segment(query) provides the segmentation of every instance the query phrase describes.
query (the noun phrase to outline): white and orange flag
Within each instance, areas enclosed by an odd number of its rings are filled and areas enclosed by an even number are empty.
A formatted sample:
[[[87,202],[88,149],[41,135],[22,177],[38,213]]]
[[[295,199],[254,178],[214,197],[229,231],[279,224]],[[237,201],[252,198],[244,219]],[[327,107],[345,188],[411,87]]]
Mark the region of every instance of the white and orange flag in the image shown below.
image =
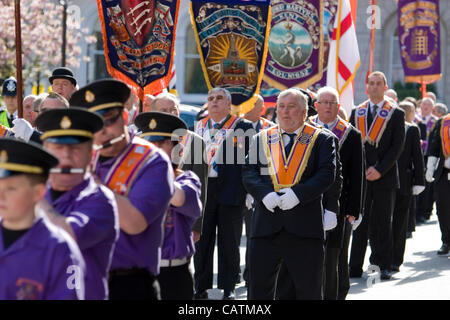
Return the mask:
[[[360,65],[360,59],[358,46],[355,29],[355,25],[352,16],[352,12],[349,0],[339,0],[338,9],[335,20],[328,61],[327,80],[327,85],[337,89],[340,96],[340,103],[350,117],[354,104],[353,80]]]

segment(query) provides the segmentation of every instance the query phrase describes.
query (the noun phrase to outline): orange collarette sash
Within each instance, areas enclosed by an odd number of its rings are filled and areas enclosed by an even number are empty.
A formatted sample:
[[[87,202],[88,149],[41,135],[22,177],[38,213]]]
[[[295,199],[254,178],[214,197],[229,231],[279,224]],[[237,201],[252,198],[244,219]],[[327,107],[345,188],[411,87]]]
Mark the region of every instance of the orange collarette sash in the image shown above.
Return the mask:
[[[443,155],[444,153],[444,158],[447,159],[450,155],[450,114],[447,114],[442,120],[441,133],[440,131],[441,136]]]
[[[121,195],[127,196],[130,189],[141,167],[146,163],[148,158],[154,154],[156,148],[147,141],[136,136],[132,139],[132,142],[118,158],[111,167],[107,175],[106,175],[104,183],[114,192]],[[98,151],[94,158],[94,172],[99,156]]]
[[[201,120],[197,132],[201,136],[205,139],[207,156],[209,166],[213,165],[219,149],[221,145],[227,136],[230,130],[234,128],[240,118],[231,114],[226,122],[222,124],[219,128],[215,129],[210,127],[210,118],[209,116]],[[205,137],[204,132],[209,129],[209,134]]]
[[[369,102],[363,104],[357,108],[355,115],[356,119],[355,120],[356,128],[361,132],[363,140],[377,147],[380,140],[382,136],[388,122],[394,110],[394,107],[390,105],[386,100],[383,106],[378,111],[368,131],[367,124],[367,115],[370,111],[369,106]]]
[[[191,138],[191,134],[188,130],[185,136],[179,137],[179,142],[184,148],[188,145],[189,145]]]
[[[266,156],[268,160],[268,169],[276,192],[283,188],[290,187],[299,182],[307,165],[310,154],[316,139],[321,129],[315,127],[305,123],[296,138],[289,155],[286,158],[283,141],[278,125],[265,130],[262,134],[262,140]]]
[[[272,122],[262,117],[260,117],[261,126],[261,130],[264,130],[269,128],[275,126],[275,123]]]

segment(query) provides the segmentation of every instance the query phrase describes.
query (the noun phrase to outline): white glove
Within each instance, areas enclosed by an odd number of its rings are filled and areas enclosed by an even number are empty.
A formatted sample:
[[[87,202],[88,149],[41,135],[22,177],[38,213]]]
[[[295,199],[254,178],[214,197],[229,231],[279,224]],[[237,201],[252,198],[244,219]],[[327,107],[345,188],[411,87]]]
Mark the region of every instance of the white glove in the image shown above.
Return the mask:
[[[427,164],[427,168],[425,177],[427,181],[431,183],[432,181],[433,183],[434,179],[433,177],[437,161],[438,161],[438,158],[433,156],[429,156],[428,159]]]
[[[359,218],[351,222],[353,232],[355,230],[356,230],[362,221],[363,216],[361,215],[363,214],[359,214]]]
[[[331,230],[335,228],[337,225],[337,217],[335,213],[325,209],[324,213],[323,226],[325,231]]]
[[[300,203],[299,199],[297,197],[294,192],[291,188],[284,188],[280,190],[281,193],[285,193],[280,197],[280,203],[279,207],[283,210],[289,210],[291,209]]]
[[[27,142],[28,142],[34,130],[30,123],[26,120],[22,118],[18,118],[14,120],[13,121],[14,126],[12,129],[15,134],[15,137],[19,138]]]
[[[417,195],[421,193],[425,188],[425,186],[418,185],[414,185],[412,189],[412,193],[413,195]]]
[[[280,200],[280,196],[275,192],[271,192],[265,196],[262,200],[263,203],[269,211],[274,212],[274,208],[277,206],[279,206]]]
[[[246,201],[245,203],[248,210],[251,210],[253,205],[254,200],[252,196],[249,194],[247,194],[246,197]]]

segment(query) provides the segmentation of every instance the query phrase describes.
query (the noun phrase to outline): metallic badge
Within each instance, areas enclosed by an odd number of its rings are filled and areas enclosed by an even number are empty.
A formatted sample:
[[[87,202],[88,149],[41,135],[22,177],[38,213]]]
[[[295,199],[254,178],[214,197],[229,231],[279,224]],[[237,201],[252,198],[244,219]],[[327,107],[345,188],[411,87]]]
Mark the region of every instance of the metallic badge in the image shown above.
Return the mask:
[[[0,163],[7,163],[8,159],[7,151],[6,150],[2,150],[0,153]]]
[[[152,119],[149,124],[149,128],[152,130],[156,128],[157,124],[158,123],[154,120],[156,119]]]
[[[68,116],[64,116],[61,121],[60,123],[60,127],[63,129],[67,129],[71,127],[71,121],[69,117]]]
[[[366,113],[366,109],[362,108],[361,107],[358,111],[358,116],[364,116]]]
[[[6,89],[10,92],[14,92],[16,89],[16,85],[14,81],[9,81],[6,87]]]
[[[309,144],[312,138],[312,135],[308,134],[303,132],[298,138],[299,143],[302,144]]]
[[[95,100],[95,96],[94,93],[88,90],[87,90],[85,94],[85,100],[89,103],[93,102]]]

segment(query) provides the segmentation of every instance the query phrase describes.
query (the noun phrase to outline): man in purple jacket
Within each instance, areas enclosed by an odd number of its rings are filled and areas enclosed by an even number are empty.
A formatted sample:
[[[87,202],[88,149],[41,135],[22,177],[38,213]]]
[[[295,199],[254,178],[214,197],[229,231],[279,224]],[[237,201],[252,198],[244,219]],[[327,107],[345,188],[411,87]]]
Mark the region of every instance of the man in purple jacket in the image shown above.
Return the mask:
[[[46,190],[45,184],[50,168],[58,165],[58,160],[40,147],[16,140],[6,139],[0,139],[0,300],[69,300],[84,299],[84,263],[81,253],[76,244],[66,232],[50,223],[37,205],[44,197]]]
[[[164,152],[150,143],[136,136],[127,129],[127,123],[124,117],[124,105],[130,94],[130,90],[126,84],[120,81],[110,79],[94,82],[82,88],[73,94],[70,101],[71,106],[81,106],[102,116],[104,123],[104,127],[94,135],[94,142],[98,151],[94,156],[92,170],[99,179],[113,191],[118,205],[119,214],[120,232],[113,258],[109,281],[110,299],[160,299],[159,285],[156,277],[159,273],[163,235],[163,221],[171,198],[174,192],[173,182],[174,176],[170,160]]]
[[[63,108],[48,110],[37,117],[36,124],[42,133],[41,138],[44,142],[44,148],[54,154],[59,160],[59,166],[51,171],[49,179],[49,187],[46,194],[46,199],[51,206],[47,206],[48,215],[52,221],[66,229],[76,241],[86,262],[86,299],[93,300],[101,300],[108,299],[108,276],[113,253],[119,230],[117,205],[112,192],[101,184],[96,183],[92,174],[85,171],[92,158],[93,137],[94,133],[101,129],[104,124],[100,116],[81,108]]]
[[[170,205],[164,223],[164,239],[162,249],[160,273],[158,279],[161,289],[161,300],[192,300],[194,296],[192,274],[189,269],[190,260],[195,250],[194,246],[192,228],[197,219],[201,216],[202,209],[201,192],[201,183],[198,176],[193,171],[183,171],[178,168],[178,164],[183,152],[183,146],[180,142],[186,134],[187,126],[185,122],[176,116],[160,112],[148,112],[139,114],[135,121],[137,128],[142,132],[141,137],[162,149],[171,159],[176,178],[174,184],[175,192],[170,201]]]

